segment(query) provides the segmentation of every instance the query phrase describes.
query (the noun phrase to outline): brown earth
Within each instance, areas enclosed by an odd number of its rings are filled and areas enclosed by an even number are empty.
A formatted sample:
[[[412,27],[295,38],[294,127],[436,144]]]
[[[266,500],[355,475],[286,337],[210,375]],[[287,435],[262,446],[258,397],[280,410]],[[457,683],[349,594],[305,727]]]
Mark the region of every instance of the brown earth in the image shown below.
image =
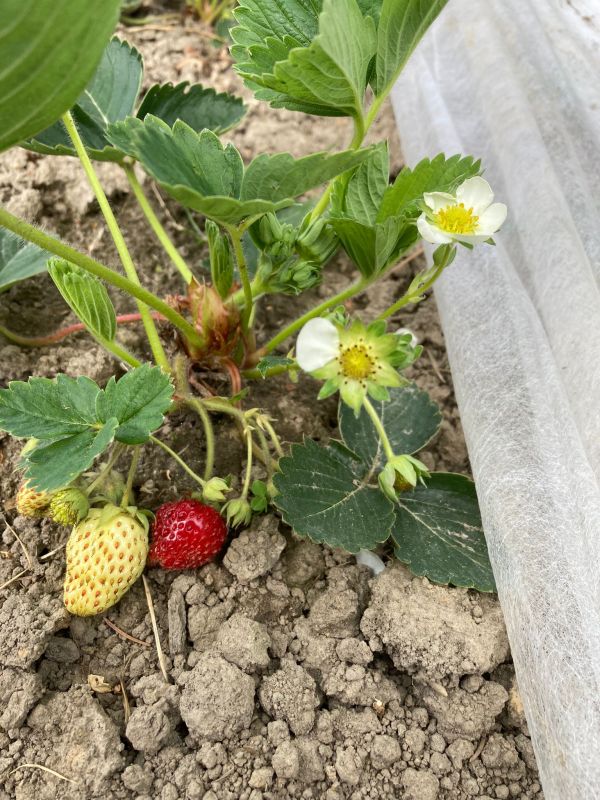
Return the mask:
[[[271,515],[256,519],[250,530],[232,539],[222,560],[191,573],[148,572],[171,682],[167,686],[160,675],[143,588],[139,583],[108,614],[87,620],[71,617],[61,604],[66,529],[13,516],[19,445],[0,433],[0,494],[7,516],[0,544],[0,671],[0,800],[115,798],[126,800],[266,800],[286,798],[448,800],[542,797],[499,605],[495,597],[432,585],[391,562],[378,579],[347,554],[299,540]],[[351,137],[347,120],[322,120],[270,109],[252,99],[231,70],[226,49],[216,50],[198,26],[188,19],[125,32],[146,57],[146,82],[194,80],[245,95],[249,115],[230,136],[246,158],[267,149],[289,149],[297,155],[340,146]],[[117,263],[115,253],[79,166],[74,160],[46,158],[16,150],[0,157],[0,200],[17,212],[109,263]],[[430,468],[468,473],[468,461],[435,303],[432,298],[393,321],[414,331],[426,350],[411,375],[443,408],[442,432],[422,457]],[[270,409],[286,442],[308,435],[321,440],[335,434],[336,401],[315,404],[315,385],[308,378],[295,385],[283,378],[253,386],[252,402]],[[0,383],[35,375],[86,374],[103,384],[115,366],[90,339],[78,335],[48,350],[25,350],[6,344],[0,348]],[[99,170],[146,284],[158,292],[177,292],[177,276],[148,230],[117,167],[104,166]],[[47,333],[72,320],[49,280],[43,278],[12,288],[0,301],[0,321],[21,332]],[[142,462],[137,486],[140,503],[152,508],[192,488],[177,466],[152,450]],[[351,266],[341,256],[328,268],[324,287],[295,299],[280,298],[264,303],[261,339],[320,298],[351,281]],[[205,254],[180,210],[167,199],[154,206],[191,265],[200,270]],[[193,419],[183,415],[169,420],[163,432],[193,466],[202,467],[202,438]],[[380,283],[354,304],[353,310],[371,319],[399,293],[417,263]],[[243,453],[235,431],[223,423],[218,429],[218,472],[239,474]],[[390,137],[395,172],[402,165],[393,116],[387,108],[373,138]],[[122,340],[139,352],[138,330],[123,330]],[[93,692],[89,675],[101,676],[112,691]],[[106,619],[145,643],[141,645],[117,635]],[[119,311],[132,310],[127,298],[114,296]],[[27,764],[48,767],[74,782],[68,782]]]

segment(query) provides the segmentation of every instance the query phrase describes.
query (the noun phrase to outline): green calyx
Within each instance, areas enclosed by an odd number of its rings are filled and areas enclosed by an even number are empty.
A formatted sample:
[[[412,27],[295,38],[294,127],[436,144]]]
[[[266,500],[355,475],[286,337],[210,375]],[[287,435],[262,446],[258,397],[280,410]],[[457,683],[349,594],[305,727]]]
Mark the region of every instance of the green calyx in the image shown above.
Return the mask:
[[[227,493],[231,491],[231,488],[226,480],[218,477],[214,477],[205,482],[202,493],[202,501],[209,503],[221,503],[225,501]]]
[[[398,370],[405,368],[415,361],[421,353],[421,347],[413,347],[409,335],[386,334],[386,324],[381,320],[366,327],[361,321],[355,321],[347,328],[337,326],[339,334],[339,347],[337,356],[327,364],[312,373],[317,378],[325,381],[319,394],[320,400],[339,391],[342,400],[358,414],[367,396],[379,401],[385,401],[389,399],[388,387],[397,387],[403,385],[404,380],[399,374]]]
[[[245,498],[241,497],[230,501],[224,506],[223,510],[225,511],[228,525],[232,527],[237,527],[243,524],[247,525],[250,521],[252,517],[252,509],[250,503]]]
[[[410,455],[405,454],[391,458],[378,476],[379,485],[384,494],[391,500],[395,502],[398,498],[398,493],[414,489],[419,481],[424,484],[424,479],[431,476],[427,468],[421,461]]]
[[[87,495],[81,490],[74,487],[69,487],[55,493],[52,498],[49,508],[49,516],[53,521],[65,526],[70,526],[75,524],[82,520],[88,513],[89,509],[89,501]]]
[[[86,521],[94,521],[98,529],[109,525],[113,522],[120,516],[127,516],[134,520],[137,524],[141,525],[147,534],[149,530],[149,518],[153,516],[150,511],[132,506],[122,507],[109,503],[102,507],[90,508],[86,516]]]

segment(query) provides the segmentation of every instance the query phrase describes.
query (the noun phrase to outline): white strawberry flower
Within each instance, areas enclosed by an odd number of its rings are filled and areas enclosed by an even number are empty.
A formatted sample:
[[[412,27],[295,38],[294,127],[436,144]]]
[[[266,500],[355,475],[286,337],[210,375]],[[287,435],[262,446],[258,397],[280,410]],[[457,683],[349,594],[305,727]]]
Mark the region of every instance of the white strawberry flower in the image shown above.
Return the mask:
[[[423,200],[428,209],[417,220],[418,230],[424,240],[434,244],[449,244],[456,241],[472,245],[489,240],[501,227],[507,217],[507,206],[502,203],[494,203],[494,194],[487,181],[478,176],[466,180],[457,188],[454,194],[439,192],[424,193]]]
[[[343,401],[358,413],[367,394],[378,401],[390,398],[386,387],[399,386],[403,383],[398,371],[413,362],[420,353],[421,348],[415,348],[407,337],[386,333],[386,325],[382,320],[366,326],[361,321],[354,321],[347,327],[336,324],[325,318],[314,318],[305,324],[298,336],[296,347],[296,360],[301,369],[324,382],[318,398],[325,398],[339,391]]]

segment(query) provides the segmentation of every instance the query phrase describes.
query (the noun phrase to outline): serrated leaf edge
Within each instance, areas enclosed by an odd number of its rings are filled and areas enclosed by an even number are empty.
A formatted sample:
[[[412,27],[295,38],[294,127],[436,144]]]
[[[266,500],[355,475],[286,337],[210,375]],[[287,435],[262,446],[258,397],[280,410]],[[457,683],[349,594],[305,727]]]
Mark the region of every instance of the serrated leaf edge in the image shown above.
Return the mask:
[[[393,531],[390,531],[390,537],[394,546],[394,554],[396,559],[408,567],[413,575],[420,577],[425,577],[433,583],[442,586],[452,586],[458,588],[474,589],[482,593],[491,594],[497,593],[497,589],[494,580],[494,588],[483,588],[475,583],[459,583],[461,584],[438,582],[428,576],[426,571],[420,571],[414,568],[410,559],[403,557],[399,554],[399,545],[394,537]],[[433,472],[430,476],[445,476],[454,477],[462,479],[472,487],[477,498],[475,481],[468,476],[452,472]],[[411,516],[415,517],[400,501],[395,505],[402,506]],[[419,524],[423,524],[419,519]],[[424,527],[429,527],[425,524]]]
[[[277,502],[279,494],[275,496],[272,500],[273,505],[277,508],[284,522],[298,535],[320,544],[325,544],[333,549],[344,549],[347,553],[355,554],[355,552],[345,548],[341,548],[339,544],[331,544],[325,536],[322,540],[315,540],[310,534],[306,534],[298,531],[290,521],[285,509],[283,509]],[[308,440],[319,446],[328,447],[332,444],[337,443],[346,449],[359,462],[364,463],[364,461],[353,452],[343,441],[335,439],[330,439],[326,445],[321,445],[308,437],[304,436],[302,443],[293,443],[290,449],[290,454],[280,459],[279,464],[279,474],[285,474],[281,463],[287,460],[293,459],[294,450],[305,445]],[[361,485],[353,490],[347,497],[355,494],[363,488],[369,488],[378,489],[377,486],[368,483],[373,474],[373,470],[370,470],[366,476],[361,482]],[[390,539],[394,518],[393,511],[393,504],[389,502],[390,507],[392,511],[390,525],[384,537],[375,541],[376,544],[382,544]],[[277,473],[274,478],[276,483],[277,478]]]

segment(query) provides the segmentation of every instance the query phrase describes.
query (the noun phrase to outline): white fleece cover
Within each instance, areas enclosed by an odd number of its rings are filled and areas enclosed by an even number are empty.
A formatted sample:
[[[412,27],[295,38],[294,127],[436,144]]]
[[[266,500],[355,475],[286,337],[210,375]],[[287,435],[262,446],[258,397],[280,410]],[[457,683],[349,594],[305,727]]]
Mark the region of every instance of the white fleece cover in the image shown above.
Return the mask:
[[[491,556],[511,642],[517,675],[538,760],[546,800],[587,800],[600,795],[600,290],[600,0],[451,0],[427,35],[396,86],[393,101],[408,165],[439,152],[473,154],[483,159],[485,174],[499,200],[508,203],[509,216],[495,247],[483,246],[461,254],[440,281],[436,293]]]

